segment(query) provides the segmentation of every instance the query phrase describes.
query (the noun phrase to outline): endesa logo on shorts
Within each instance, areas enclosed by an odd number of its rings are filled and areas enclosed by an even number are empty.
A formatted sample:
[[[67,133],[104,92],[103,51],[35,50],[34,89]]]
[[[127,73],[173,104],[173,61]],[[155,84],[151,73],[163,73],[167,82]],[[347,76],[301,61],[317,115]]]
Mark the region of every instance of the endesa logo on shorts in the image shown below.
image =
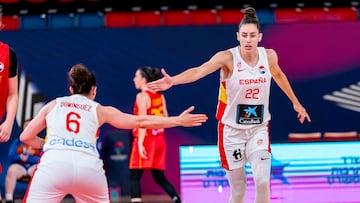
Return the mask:
[[[64,146],[64,148],[69,147],[74,147],[78,148],[89,149],[93,151],[97,150],[96,149],[95,145],[89,143],[83,140],[76,139],[74,138],[70,139],[60,138],[53,138],[47,143],[52,146]]]

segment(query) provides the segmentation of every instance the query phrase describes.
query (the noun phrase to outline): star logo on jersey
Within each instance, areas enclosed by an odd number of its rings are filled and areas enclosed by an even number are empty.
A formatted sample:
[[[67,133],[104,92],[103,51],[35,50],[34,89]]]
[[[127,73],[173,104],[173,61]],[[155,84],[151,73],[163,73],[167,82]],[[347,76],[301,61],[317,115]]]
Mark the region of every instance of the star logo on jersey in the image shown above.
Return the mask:
[[[256,106],[252,107],[249,107],[246,109],[243,110],[246,112],[244,116],[245,117],[250,118],[252,114],[254,117],[257,117],[256,108],[258,107]]]
[[[263,119],[264,105],[253,105],[243,104],[239,104],[237,105],[236,118],[236,123],[239,124],[248,125],[261,124],[263,121]]]
[[[0,71],[1,73],[4,69],[4,67],[5,67],[3,62],[0,62]]]

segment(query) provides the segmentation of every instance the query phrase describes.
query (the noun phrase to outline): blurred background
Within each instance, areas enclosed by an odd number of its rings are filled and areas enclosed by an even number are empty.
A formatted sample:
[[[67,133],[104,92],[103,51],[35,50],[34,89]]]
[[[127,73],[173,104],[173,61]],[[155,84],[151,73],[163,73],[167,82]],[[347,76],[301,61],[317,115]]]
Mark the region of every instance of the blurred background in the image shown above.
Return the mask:
[[[360,128],[360,47],[359,1],[181,1],[64,0],[0,0],[1,10],[1,25],[0,40],[9,44],[16,52],[21,68],[19,72],[20,99],[16,125],[14,127],[12,140],[20,134],[19,126],[25,119],[33,117],[44,104],[56,97],[68,94],[67,72],[73,64],[82,63],[97,75],[98,85],[97,101],[105,105],[112,105],[127,113],[132,113],[137,91],[132,82],[137,67],[148,66],[165,68],[170,75],[179,73],[187,68],[200,65],[218,51],[237,46],[236,33],[242,16],[241,9],[251,6],[255,8],[262,25],[263,39],[259,46],[275,49],[278,53],[280,66],[288,77],[298,98],[307,109],[312,119],[311,123],[300,124],[289,100],[274,83],[271,88],[270,107],[272,118],[270,125],[270,134],[272,143],[279,143],[315,141],[319,142],[348,140],[358,142]],[[180,162],[179,147],[191,145],[217,145],[217,135],[215,114],[218,94],[219,72],[215,73],[195,83],[174,87],[165,92],[170,115],[176,115],[192,104],[196,106],[195,112],[208,114],[209,120],[203,126],[192,128],[174,128],[166,130],[167,148],[167,176],[180,192]],[[131,136],[130,131],[119,130],[106,125],[101,128],[101,138],[98,145],[104,161],[112,194],[122,196],[129,196],[128,177],[128,157],[130,150]],[[143,194],[163,194],[162,190],[154,183],[148,174],[144,174]],[[4,175],[8,164],[7,155],[9,143],[1,143],[0,160],[3,166],[3,172],[0,176],[0,186],[3,194]],[[26,187],[25,185],[17,187],[17,195],[22,196]]]

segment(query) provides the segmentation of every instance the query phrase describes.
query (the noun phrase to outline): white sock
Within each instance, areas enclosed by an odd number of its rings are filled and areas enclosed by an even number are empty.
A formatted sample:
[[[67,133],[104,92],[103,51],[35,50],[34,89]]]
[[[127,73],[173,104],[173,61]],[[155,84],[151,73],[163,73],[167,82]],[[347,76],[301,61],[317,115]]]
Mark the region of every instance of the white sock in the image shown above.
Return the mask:
[[[5,198],[6,200],[10,200],[13,201],[13,194],[9,193],[6,193]]]

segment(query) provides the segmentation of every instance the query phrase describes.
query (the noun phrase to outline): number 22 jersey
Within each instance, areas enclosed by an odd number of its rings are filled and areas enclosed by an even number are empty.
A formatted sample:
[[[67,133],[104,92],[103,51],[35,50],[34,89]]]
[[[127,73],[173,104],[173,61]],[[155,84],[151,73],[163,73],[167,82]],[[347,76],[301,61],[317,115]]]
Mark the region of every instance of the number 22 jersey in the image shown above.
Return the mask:
[[[261,124],[265,123],[270,120],[271,117],[268,108],[269,108],[270,86],[272,77],[270,71],[266,51],[264,47],[258,47],[257,49],[259,56],[257,64],[253,67],[247,64],[240,55],[239,46],[230,49],[233,56],[233,72],[231,76],[220,81],[219,98],[217,109],[216,118],[223,123],[237,129],[248,129]]]

